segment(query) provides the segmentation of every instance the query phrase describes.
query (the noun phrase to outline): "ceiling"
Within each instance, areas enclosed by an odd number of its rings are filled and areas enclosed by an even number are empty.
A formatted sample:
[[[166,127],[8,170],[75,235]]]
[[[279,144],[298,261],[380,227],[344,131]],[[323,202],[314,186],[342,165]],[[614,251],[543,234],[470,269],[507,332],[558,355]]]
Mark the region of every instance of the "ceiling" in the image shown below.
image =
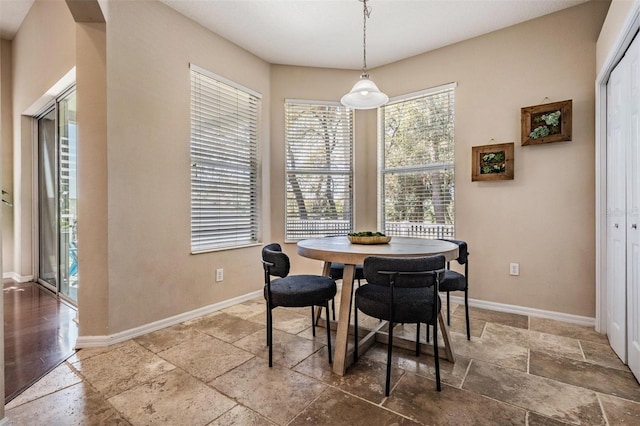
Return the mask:
[[[362,67],[363,51],[362,40],[363,6],[359,0],[159,0],[168,6],[270,63],[331,68],[358,69]],[[484,34],[582,3],[587,0],[368,0],[372,15],[367,21],[367,66],[373,68]],[[34,0],[0,0],[0,34],[2,38],[12,39]]]

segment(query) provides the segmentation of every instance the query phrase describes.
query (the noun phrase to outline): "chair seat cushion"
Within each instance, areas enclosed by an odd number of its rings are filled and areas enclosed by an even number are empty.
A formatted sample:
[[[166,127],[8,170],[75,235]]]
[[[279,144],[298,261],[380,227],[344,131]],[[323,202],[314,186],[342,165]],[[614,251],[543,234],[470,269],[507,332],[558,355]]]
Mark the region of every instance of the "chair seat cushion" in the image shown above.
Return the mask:
[[[273,280],[271,283],[271,302],[272,308],[279,306],[288,307],[302,307],[318,305],[323,307],[327,300],[332,299],[336,294],[337,289],[335,281],[329,277],[316,275],[291,275],[286,277]],[[264,297],[267,298],[267,288],[265,285],[264,292]]]
[[[464,291],[466,287],[466,281],[464,275],[455,271],[451,270],[445,270],[444,278],[439,285],[439,290],[447,292],[450,291]]]
[[[330,276],[335,280],[343,278],[344,268],[345,265],[342,263],[331,263]],[[359,280],[364,279],[363,265],[356,265],[354,279]]]
[[[419,322],[424,323],[433,324],[433,288],[398,288],[394,289],[394,318],[389,318],[390,291],[390,287],[370,284],[365,284],[356,290],[356,298],[357,308],[362,312],[372,317],[397,323],[415,323]],[[437,300],[436,312],[440,312],[441,306],[440,296]]]

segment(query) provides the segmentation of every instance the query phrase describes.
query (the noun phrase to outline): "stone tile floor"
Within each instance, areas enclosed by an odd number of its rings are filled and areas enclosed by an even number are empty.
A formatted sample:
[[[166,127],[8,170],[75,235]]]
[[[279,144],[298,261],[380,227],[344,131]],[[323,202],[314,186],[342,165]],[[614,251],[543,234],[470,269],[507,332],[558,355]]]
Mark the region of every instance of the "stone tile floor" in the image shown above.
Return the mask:
[[[450,329],[458,362],[441,361],[443,392],[435,392],[433,357],[394,348],[391,395],[384,398],[386,351],[384,345],[373,346],[343,378],[333,374],[327,362],[326,334],[321,330],[314,339],[310,326],[310,310],[278,308],[274,311],[274,367],[268,368],[265,341],[265,304],[260,298],[107,348],[81,350],[6,406],[6,414],[12,425],[385,425],[408,424],[443,425],[640,425],[640,384],[609,348],[606,338],[589,328],[550,320],[471,308],[472,340],[466,341],[463,307],[453,307]],[[398,335],[415,336],[414,326],[398,326]]]

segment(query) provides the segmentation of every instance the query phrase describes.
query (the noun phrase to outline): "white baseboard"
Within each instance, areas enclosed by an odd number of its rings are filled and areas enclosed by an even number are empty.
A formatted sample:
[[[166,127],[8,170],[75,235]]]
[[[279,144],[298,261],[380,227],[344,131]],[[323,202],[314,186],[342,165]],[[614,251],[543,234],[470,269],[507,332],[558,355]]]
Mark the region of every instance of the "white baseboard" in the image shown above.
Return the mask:
[[[96,336],[79,336],[76,342],[76,349],[86,348],[103,347],[118,343],[152,332],[212,313],[245,301],[253,299],[262,295],[264,290],[259,290],[244,295],[177,315],[137,327],[110,335]]]
[[[510,313],[525,315],[550,319],[576,324],[593,327],[595,327],[595,318],[539,309],[515,305],[506,304],[469,298],[469,306]],[[450,300],[459,304],[464,304],[464,297],[451,295]]]
[[[4,272],[3,275],[3,279],[11,279],[19,283],[31,282],[34,278],[33,275],[21,276],[15,272]]]
[[[262,295],[262,289],[235,298],[200,308],[174,316],[127,330],[110,335],[96,336],[79,336],[76,343],[76,349],[108,346],[118,343],[152,332],[218,311],[242,302],[253,299]],[[595,327],[595,318],[533,308],[474,299],[469,299],[470,306],[491,310],[545,318],[592,327]],[[451,300],[455,303],[464,304],[464,297],[451,295]]]

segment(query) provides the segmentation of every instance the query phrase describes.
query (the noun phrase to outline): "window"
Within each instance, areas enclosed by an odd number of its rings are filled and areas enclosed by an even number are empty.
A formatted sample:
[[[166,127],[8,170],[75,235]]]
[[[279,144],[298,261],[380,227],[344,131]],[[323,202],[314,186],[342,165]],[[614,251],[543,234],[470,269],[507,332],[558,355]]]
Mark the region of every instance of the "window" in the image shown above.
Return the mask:
[[[287,100],[285,106],[286,123],[285,138],[286,162],[286,212],[285,239],[290,241],[313,237],[343,235],[352,230],[352,214],[353,112],[340,104],[314,103],[302,101]]]
[[[191,170],[191,251],[196,252],[223,248],[238,247],[258,243],[258,233],[257,142],[259,123],[260,94],[245,88],[191,64],[191,141],[190,148]]]
[[[410,236],[431,238],[454,237],[454,84],[450,84],[392,101],[380,109],[379,193],[380,227],[386,234],[394,236]]]

